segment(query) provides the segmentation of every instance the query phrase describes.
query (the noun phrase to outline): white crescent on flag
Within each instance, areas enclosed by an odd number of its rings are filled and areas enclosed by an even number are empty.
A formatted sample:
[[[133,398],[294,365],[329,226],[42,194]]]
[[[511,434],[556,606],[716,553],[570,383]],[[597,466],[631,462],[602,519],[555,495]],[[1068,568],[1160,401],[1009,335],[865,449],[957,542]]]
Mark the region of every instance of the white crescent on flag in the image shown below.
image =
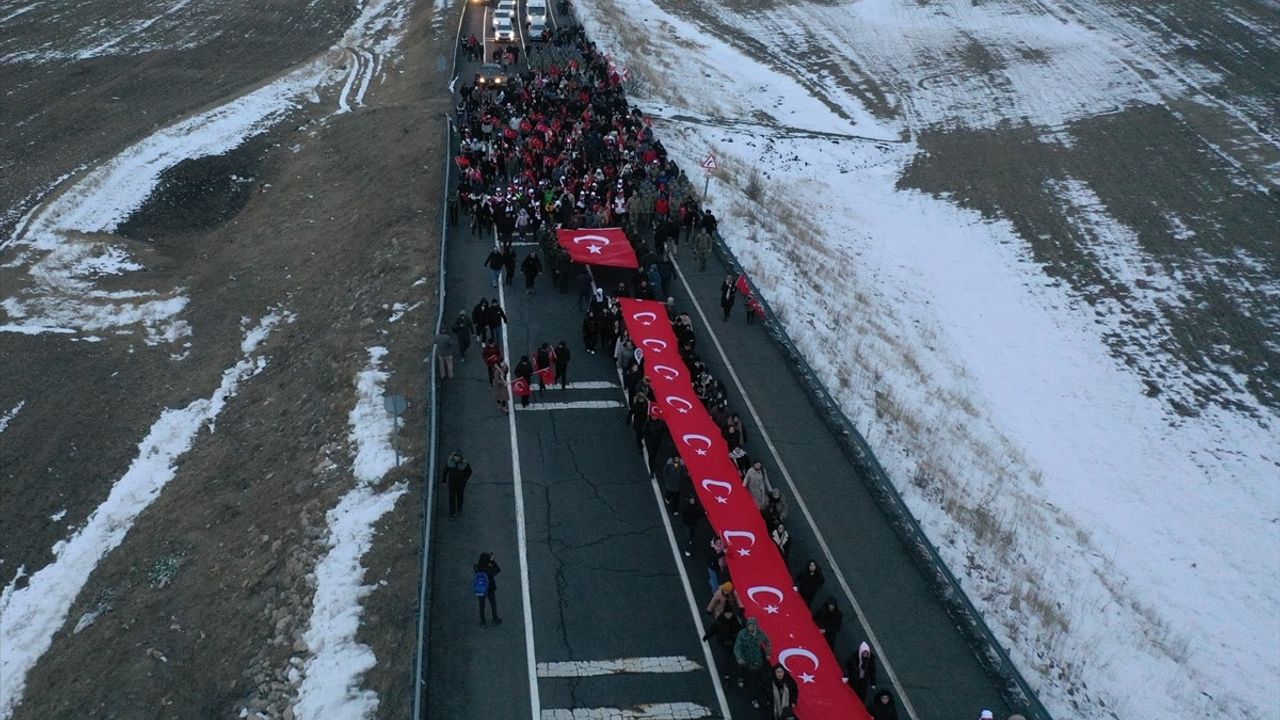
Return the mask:
[[[820,664],[818,657],[812,652],[803,648],[788,648],[778,653],[777,658],[779,663],[790,672],[794,674],[804,683],[813,683],[815,679],[811,672],[816,672]],[[789,666],[788,661],[795,657],[802,657],[807,659],[812,663],[812,667],[807,671],[798,673]]]
[[[664,340],[657,338],[644,338],[640,341],[642,345],[656,352],[662,352],[668,347],[668,343]],[[646,313],[651,315],[654,313]]]
[[[756,542],[756,537],[754,533],[749,531],[726,530],[721,533],[726,543],[727,544],[732,545],[731,538],[742,537],[749,539],[749,546],[754,546]]]
[[[702,487],[713,495],[718,503],[727,504],[729,495],[733,492],[733,484],[724,481],[707,478],[701,481]],[[726,491],[724,495],[716,495],[713,488],[722,488]]]
[[[682,373],[676,368],[663,364],[655,364],[652,368],[653,372],[661,375],[669,381],[675,380],[676,378],[680,377]]]
[[[768,614],[777,614],[784,599],[782,591],[775,587],[771,586],[752,586],[747,588],[746,593],[748,598]],[[771,596],[775,599],[773,603],[763,604],[756,597],[757,594],[763,594]]]
[[[587,246],[588,253],[596,254],[601,254],[602,248],[610,244],[610,240],[606,237],[599,235],[589,234],[572,237],[572,241],[576,244],[580,244],[585,241],[590,241],[594,243]]]
[[[680,414],[687,414],[694,409],[693,403],[683,397],[675,395],[669,395],[664,398],[665,403],[677,409]]]
[[[681,440],[687,447],[694,448],[697,454],[703,456],[707,455],[708,450],[713,446],[712,440],[704,435],[693,433],[683,434]],[[701,441],[704,445],[699,448],[695,448],[695,444],[690,439]]]
[[[650,326],[657,319],[657,315],[653,312],[647,311],[642,311],[633,314],[631,319],[635,320],[645,326]],[[648,318],[647,320],[643,320],[640,318]]]

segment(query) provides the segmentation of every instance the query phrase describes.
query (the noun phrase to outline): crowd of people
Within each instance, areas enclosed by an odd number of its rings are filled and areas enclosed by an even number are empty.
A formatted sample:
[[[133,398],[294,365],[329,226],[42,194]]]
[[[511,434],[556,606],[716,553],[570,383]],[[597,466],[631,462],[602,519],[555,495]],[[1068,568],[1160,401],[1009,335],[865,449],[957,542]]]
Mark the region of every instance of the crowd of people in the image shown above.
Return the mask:
[[[781,490],[772,484],[763,462],[751,456],[744,421],[730,408],[728,391],[700,357],[692,320],[672,299],[673,261],[684,244],[701,270],[705,271],[719,220],[701,204],[690,181],[669,156],[640,111],[628,107],[613,65],[576,26],[563,28],[547,39],[569,60],[521,71],[506,84],[462,87],[456,116],[461,145],[455,160],[462,180],[453,201],[468,215],[472,236],[496,242],[484,262],[492,286],[511,285],[518,266],[530,295],[544,270],[560,294],[577,287],[584,353],[604,356],[621,371],[627,400],[626,419],[662,489],[667,509],[685,525],[684,555],[703,547],[711,598],[707,605],[708,628],[703,640],[714,647],[723,677],[749,693],[751,703],[777,720],[792,716],[802,690],[783,665],[769,665],[770,641],[754,619],[744,617],[726,559],[725,543],[712,532],[688,474],[673,445],[643,369],[643,356],[628,339],[617,298],[666,299],[681,357],[694,380],[697,395],[719,427],[739,472],[783,558],[790,559],[793,544],[787,526],[788,504]],[[569,344],[542,344],[511,367],[496,343],[506,316],[497,298],[478,302],[469,314],[461,312],[442,342],[464,356],[471,337],[479,341],[497,405],[507,413],[512,392],[527,406],[534,391],[556,383],[568,387]],[[572,262],[556,240],[556,228],[624,227],[636,253],[640,268],[607,288],[587,269]],[[898,716],[894,694],[879,684],[876,655],[869,643],[861,640],[842,665],[847,682],[875,720],[895,720]],[[794,584],[833,651],[841,650],[842,610],[833,596],[812,607],[826,581],[819,563],[809,559],[795,571]],[[731,315],[739,285],[731,274],[721,287],[720,304],[725,321]],[[529,254],[518,264],[515,242],[533,240],[543,255]],[[490,574],[480,600],[482,624],[487,593],[494,581]],[[487,574],[492,560],[482,557],[476,573]]]

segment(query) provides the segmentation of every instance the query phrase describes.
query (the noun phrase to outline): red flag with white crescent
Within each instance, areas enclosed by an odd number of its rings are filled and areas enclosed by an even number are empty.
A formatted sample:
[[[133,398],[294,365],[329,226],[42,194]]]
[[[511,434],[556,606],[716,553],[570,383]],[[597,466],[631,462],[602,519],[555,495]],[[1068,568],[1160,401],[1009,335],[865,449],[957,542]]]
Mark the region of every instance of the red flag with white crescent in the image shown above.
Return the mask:
[[[635,269],[639,267],[635,251],[622,228],[590,228],[586,229],[568,230],[562,229],[557,231],[557,240],[575,262],[586,264]]]
[[[529,384],[523,377],[517,378],[511,383],[511,387],[514,394],[521,397],[531,396],[532,392]]]

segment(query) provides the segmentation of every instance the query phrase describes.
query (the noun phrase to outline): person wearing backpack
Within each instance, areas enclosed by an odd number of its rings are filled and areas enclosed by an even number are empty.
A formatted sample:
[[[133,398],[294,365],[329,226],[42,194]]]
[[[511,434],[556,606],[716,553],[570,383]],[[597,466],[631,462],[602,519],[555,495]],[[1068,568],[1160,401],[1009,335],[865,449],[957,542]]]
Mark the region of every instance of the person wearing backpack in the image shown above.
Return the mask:
[[[487,626],[485,608],[487,598],[493,624],[498,625],[502,623],[496,608],[496,575],[502,571],[494,559],[493,554],[487,552],[481,554],[478,561],[474,567],[473,592],[478,602],[481,626]]]

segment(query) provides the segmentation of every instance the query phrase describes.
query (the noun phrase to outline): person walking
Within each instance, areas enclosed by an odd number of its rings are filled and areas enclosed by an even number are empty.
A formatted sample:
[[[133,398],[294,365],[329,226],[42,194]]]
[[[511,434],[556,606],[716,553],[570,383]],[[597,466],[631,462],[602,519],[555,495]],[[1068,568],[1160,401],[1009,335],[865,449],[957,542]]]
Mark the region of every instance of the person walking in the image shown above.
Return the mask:
[[[863,641],[859,645],[858,650],[845,661],[844,674],[846,680],[857,696],[860,702],[866,702],[868,691],[874,693],[877,685],[877,666],[876,657],[867,642]]]
[[[835,648],[836,637],[843,624],[843,615],[834,598],[830,596],[824,603],[813,615],[814,621],[834,652]]]
[[[570,350],[565,341],[561,340],[556,346],[554,352],[554,359],[555,373],[554,382],[559,384],[562,389],[567,389],[569,385],[567,370],[571,356]]]
[[[497,287],[499,282],[504,264],[504,258],[502,252],[496,247],[490,251],[483,265],[490,270],[491,276],[491,287]]]
[[[459,358],[462,362],[466,362],[466,354],[475,331],[474,322],[470,319],[465,311],[460,311],[458,316],[452,325],[451,330],[457,340]]]
[[[732,275],[727,275],[720,289],[720,305],[723,311],[723,320],[728,322],[736,297],[737,289]]]
[[[475,328],[476,336],[477,341],[485,341],[489,339],[488,332],[489,304],[487,299],[482,298],[473,308],[471,315],[472,324]]]
[[[762,512],[767,527],[771,530],[782,524],[786,520],[788,513],[788,505],[779,488],[773,488],[769,490],[767,503]]]
[[[454,357],[457,347],[457,340],[451,332],[440,332],[435,337],[433,341],[438,360],[440,378],[452,380],[454,373]]]
[[[466,484],[472,475],[472,468],[460,451],[453,451],[447,459],[446,466],[442,474],[442,483],[447,484],[449,503],[449,517],[452,518],[461,513],[462,509]]]
[[[505,271],[505,284],[509,286],[512,285],[517,266],[517,257],[513,248],[508,244],[502,252],[503,267]]]
[[[534,252],[530,252],[521,264],[521,271],[525,277],[526,287],[526,295],[534,295],[534,284],[536,277],[542,272],[542,265],[541,261]]]
[[[474,567],[473,592],[477,596],[481,626],[487,626],[485,608],[487,599],[493,624],[499,626],[502,622],[496,607],[496,575],[502,571],[496,562],[492,553],[481,553],[478,561]]]
[[[509,412],[510,393],[509,382],[509,365],[500,359],[494,365],[490,366],[490,385],[495,401],[504,414]]]
[[[789,714],[794,718],[794,708],[798,702],[799,688],[788,670],[781,664],[775,664],[765,680],[760,695],[764,705],[769,711],[769,717],[775,720],[781,720]]]
[[[898,715],[894,699],[891,693],[886,690],[881,690],[876,693],[869,710],[873,720],[898,720]]]
[[[731,608],[736,612],[740,613],[742,609],[740,601],[734,591],[733,582],[724,582],[713,594],[705,610],[714,619],[718,618],[727,608]]]
[[[687,538],[683,552],[686,557],[692,557],[692,549],[698,525],[705,512],[697,498],[696,493],[691,493],[681,511],[681,519],[687,530]]]
[[[770,532],[770,536],[784,558],[784,562],[788,560],[791,543],[788,531],[783,523],[779,522]]]
[[[507,323],[507,317],[497,298],[492,298],[489,303],[487,308],[486,323],[491,340],[497,341],[501,331],[501,326]]]
[[[757,507],[762,513],[768,504],[768,493],[770,486],[765,469],[760,461],[755,461],[743,476],[743,484],[751,495]]]
[[[667,508],[675,515],[681,510],[679,501],[683,491],[687,487],[691,487],[692,481],[682,459],[678,455],[674,455],[665,462],[660,472],[661,483],[664,494],[664,501]]]
[[[731,679],[730,673],[726,672],[732,665],[731,655],[736,638],[743,627],[741,616],[731,607],[726,607],[724,612],[710,623],[707,632],[702,636],[702,640],[711,644],[717,663],[721,670],[721,679],[727,681]]]
[[[588,353],[595,354],[598,338],[599,324],[598,319],[594,311],[589,311],[582,325],[582,334],[584,345]]]
[[[795,577],[795,588],[805,601],[807,606],[811,606],[814,598],[825,582],[825,577],[819,565],[812,558],[801,571]]]
[[[712,236],[703,229],[699,229],[695,235],[693,241],[693,248],[695,260],[697,261],[699,270],[705,272],[707,268],[707,261],[710,256],[712,250],[713,242]]]
[[[486,366],[488,373],[491,388],[493,383],[493,368],[501,362],[506,369],[501,349],[494,340],[487,340],[481,349],[482,359]]]
[[[750,688],[753,693],[760,684],[760,676],[766,661],[771,655],[771,647],[769,638],[760,628],[756,618],[748,618],[745,626],[738,634],[734,643],[734,656],[738,666],[738,688]],[[759,700],[753,698],[752,705],[756,708],[760,707]]]
[[[521,407],[528,407],[532,393],[532,384],[533,368],[528,356],[522,356],[514,369],[514,379],[512,385],[512,389],[515,394],[520,397]]]

